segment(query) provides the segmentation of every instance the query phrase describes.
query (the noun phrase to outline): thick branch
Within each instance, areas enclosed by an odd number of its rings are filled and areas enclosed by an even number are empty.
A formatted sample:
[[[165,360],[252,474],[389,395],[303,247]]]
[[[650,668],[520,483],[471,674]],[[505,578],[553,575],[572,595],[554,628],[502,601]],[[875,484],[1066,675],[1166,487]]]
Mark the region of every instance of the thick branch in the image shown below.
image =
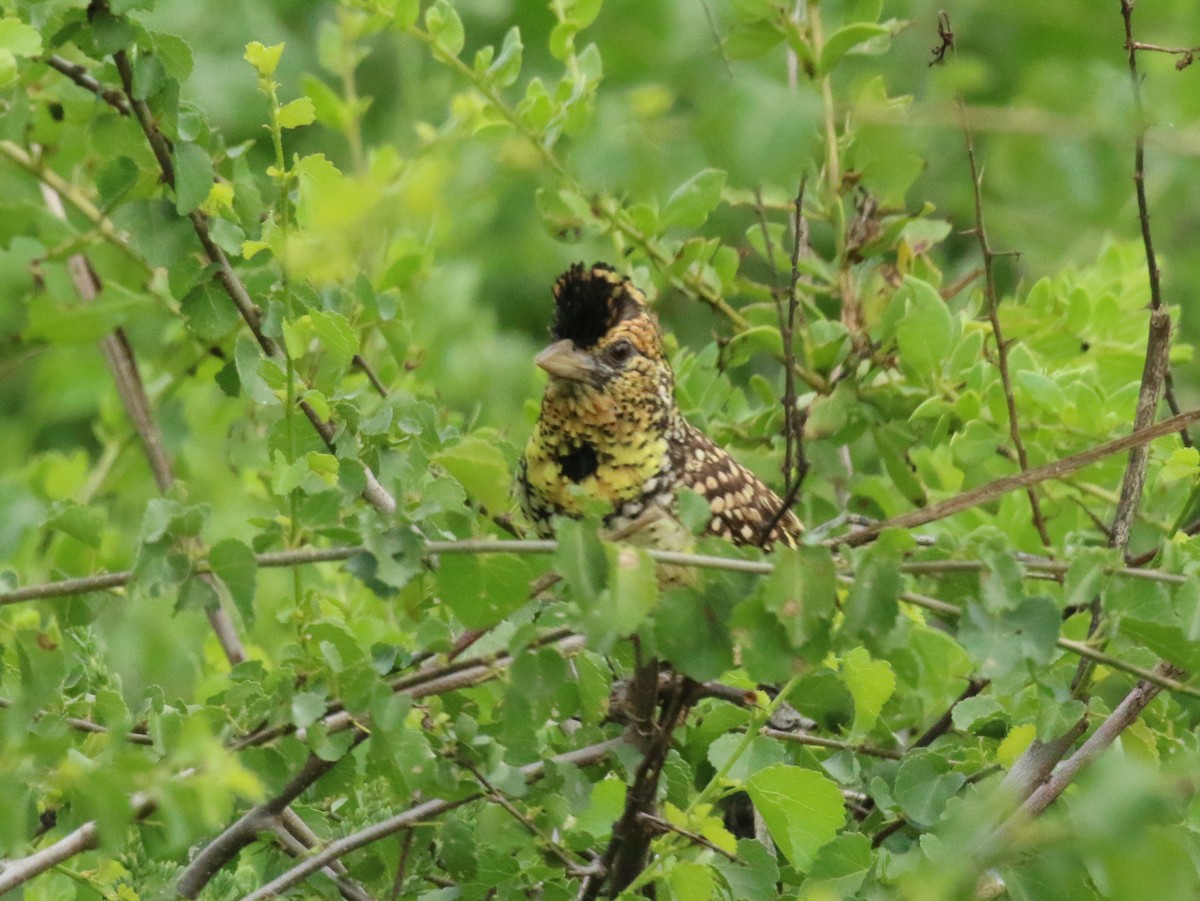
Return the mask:
[[[221,868],[238,854],[242,848],[254,841],[259,832],[272,826],[273,821],[299,796],[343,759],[345,755],[334,760],[326,760],[311,753],[302,768],[278,795],[250,809],[201,851],[183,872],[177,884],[177,893],[186,898],[195,898]],[[364,730],[356,735],[351,747],[355,746],[368,736]]]
[[[39,875],[58,866],[77,855],[98,846],[100,835],[95,821],[88,821],[58,841],[35,853],[20,859],[0,864],[0,895],[12,890]],[[140,792],[132,798],[133,818],[142,819],[155,810],[155,803]]]
[[[282,892],[299,884],[317,870],[355,850],[482,797],[483,792],[455,800],[431,799],[408,809],[399,814],[331,843],[327,847],[244,898],[241,901],[258,901],[279,896]],[[551,762],[585,766],[599,762],[624,743],[624,738],[616,738],[551,758]],[[536,781],[544,775],[545,760],[521,768],[526,781]]]

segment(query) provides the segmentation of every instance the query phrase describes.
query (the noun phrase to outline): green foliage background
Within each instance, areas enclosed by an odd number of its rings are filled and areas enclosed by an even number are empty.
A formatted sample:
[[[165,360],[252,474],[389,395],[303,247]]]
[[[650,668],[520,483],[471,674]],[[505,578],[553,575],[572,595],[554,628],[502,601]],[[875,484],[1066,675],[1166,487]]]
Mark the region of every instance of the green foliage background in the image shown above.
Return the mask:
[[[523,814],[479,800],[414,830],[401,897],[575,897],[581,882],[555,857],[604,850],[638,757],[630,746],[585,769],[554,764],[529,787],[517,768],[621,734],[607,718],[613,682],[631,668],[630,633],[696,680],[779,684],[829,748],[758,733],[766,713],[707,698],[679,730],[663,776],[663,815],[752,865],[668,833],[655,844],[658,897],[949,898],[1000,884],[1017,898],[1184,897],[1197,885],[1196,689],[1165,692],[1047,815],[996,838],[1012,804],[997,785],[1029,745],[1102,720],[1159,659],[1197,670],[1194,516],[1199,455],[1173,437],[1156,443],[1131,551],[1164,547],[1148,580],[1125,577],[1098,524],[1110,522],[1126,461],[1121,454],[1038,488],[1051,544],[1042,543],[1023,492],[835,557],[820,541],[845,529],[844,512],[885,520],[1018,471],[980,281],[959,284],[980,265],[959,98],[975,132],[991,246],[1021,256],[996,262],[1015,401],[1031,466],[1051,462],[1128,432],[1145,354],[1148,291],[1131,176],[1135,118],[1118,4],[951,5],[955,50],[931,67],[939,3],[826,0],[792,27],[769,0],[601,0],[210,3],[9,1],[0,20],[0,552],[6,588],[132,569],[125,587],[0,607],[0,857],[19,859],[92,822],[100,846],[27,884],[27,898],[167,897],[193,853],[252,804],[276,795],[310,755],[340,763],[295,804],[321,841],[346,835],[428,798],[466,798],[488,780]],[[533,422],[541,382],[530,360],[545,339],[553,279],[573,261],[611,260],[648,290],[669,333],[684,413],[779,488],[784,378],[776,296],[790,279],[789,205],[803,179],[811,250],[800,263],[803,329],[796,346],[809,472],[797,511],[814,532],[805,548],[773,554],[774,573],[708,572],[696,585],[659,591],[650,558],[601,543],[593,523],[564,523],[555,556],[429,554],[426,542],[507,537],[511,470]],[[1149,136],[1147,186],[1167,300],[1183,333],[1171,356],[1182,406],[1198,395],[1189,341],[1200,266],[1191,246],[1200,134],[1196,69],[1141,53]],[[176,480],[162,495],[97,344],[120,325],[133,349]],[[388,685],[472,627],[496,627],[470,654],[510,654],[480,684],[417,699]],[[168,189],[141,127],[46,64],[57,53],[118,89],[117,51],[133,59],[133,90],[171,142],[176,188]],[[201,212],[285,355],[265,359],[203,257],[188,216]],[[288,868],[292,859],[265,839],[244,851],[206,887],[204,898],[242,897]],[[1138,39],[1182,48],[1197,41],[1192,4],[1179,0],[1137,8]],[[714,800],[742,788],[756,801],[782,857],[724,831]],[[387,840],[346,858],[351,876],[379,897],[391,890],[404,841]],[[274,568],[260,555],[288,549],[362,547],[346,561]],[[1091,647],[1109,656],[1079,691],[1072,687],[1094,597],[1103,615]],[[231,667],[208,623],[217,604],[232,616],[250,659]],[[80,303],[66,260],[84,251],[104,285],[96,304]],[[361,500],[368,467],[398,502],[386,517]],[[298,399],[339,425],[331,450],[296,410]],[[351,750],[353,729],[328,729],[329,705],[341,705],[371,735]],[[549,600],[528,601],[530,582],[552,569],[564,578]],[[559,626],[585,635],[587,648],[538,643]],[[275,724],[286,734],[234,751],[235,740]],[[49,212],[39,178],[64,196],[67,222]],[[861,319],[847,322],[840,290],[853,285]],[[1022,553],[1064,562],[1056,582]],[[353,356],[362,356],[388,390],[380,397]],[[949,726],[926,745],[917,740],[948,711]],[[320,875],[300,891],[338,897]],[[729,558],[732,548],[701,540],[699,550]],[[788,43],[801,61],[790,85]]]

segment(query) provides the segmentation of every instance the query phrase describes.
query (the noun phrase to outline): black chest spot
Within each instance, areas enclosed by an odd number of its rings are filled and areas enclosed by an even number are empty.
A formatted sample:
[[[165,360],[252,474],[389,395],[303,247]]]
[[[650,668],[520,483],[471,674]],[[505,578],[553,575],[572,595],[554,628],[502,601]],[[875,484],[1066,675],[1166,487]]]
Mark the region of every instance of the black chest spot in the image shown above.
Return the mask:
[[[597,452],[591,444],[585,443],[580,446],[572,449],[560,455],[557,459],[558,464],[563,474],[574,483],[578,483],[597,471],[599,462]]]

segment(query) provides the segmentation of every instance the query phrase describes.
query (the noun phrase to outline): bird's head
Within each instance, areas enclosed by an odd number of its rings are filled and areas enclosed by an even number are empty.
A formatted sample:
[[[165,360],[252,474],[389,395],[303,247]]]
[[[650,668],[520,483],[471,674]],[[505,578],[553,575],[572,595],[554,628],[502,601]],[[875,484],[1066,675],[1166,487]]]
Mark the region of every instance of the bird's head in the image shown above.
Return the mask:
[[[663,349],[661,333],[641,291],[607,264],[599,263],[589,268],[576,263],[558,279],[554,287],[556,309],[552,332],[555,341],[538,355],[535,362],[552,377],[547,391],[573,398],[637,398],[652,406],[655,399],[672,403],[673,377]]]

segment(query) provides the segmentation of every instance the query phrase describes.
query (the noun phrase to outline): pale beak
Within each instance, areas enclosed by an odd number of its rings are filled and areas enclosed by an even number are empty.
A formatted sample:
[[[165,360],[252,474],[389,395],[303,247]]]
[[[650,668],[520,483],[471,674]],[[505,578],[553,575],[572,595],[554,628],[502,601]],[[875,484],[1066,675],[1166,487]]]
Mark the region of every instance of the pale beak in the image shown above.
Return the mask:
[[[576,347],[570,339],[564,339],[550,345],[537,355],[534,362],[554,378],[575,382],[590,382],[594,380],[600,369],[599,365],[593,357]]]

